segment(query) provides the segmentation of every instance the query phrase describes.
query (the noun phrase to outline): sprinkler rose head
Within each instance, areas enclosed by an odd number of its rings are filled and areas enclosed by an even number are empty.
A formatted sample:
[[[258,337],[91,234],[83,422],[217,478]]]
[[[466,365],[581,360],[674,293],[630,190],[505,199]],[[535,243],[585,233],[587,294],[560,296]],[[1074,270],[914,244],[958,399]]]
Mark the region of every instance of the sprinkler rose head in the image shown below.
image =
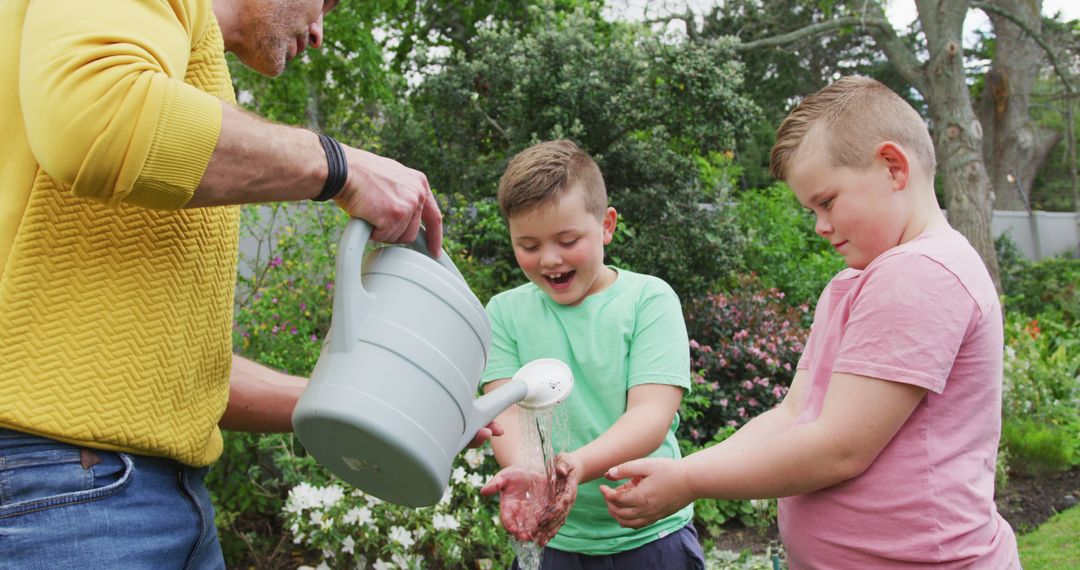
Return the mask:
[[[514,374],[512,381],[519,380],[526,384],[526,395],[518,404],[526,409],[538,410],[550,408],[563,401],[573,388],[573,377],[569,367],[560,360],[552,358],[541,358],[530,362],[523,366]]]

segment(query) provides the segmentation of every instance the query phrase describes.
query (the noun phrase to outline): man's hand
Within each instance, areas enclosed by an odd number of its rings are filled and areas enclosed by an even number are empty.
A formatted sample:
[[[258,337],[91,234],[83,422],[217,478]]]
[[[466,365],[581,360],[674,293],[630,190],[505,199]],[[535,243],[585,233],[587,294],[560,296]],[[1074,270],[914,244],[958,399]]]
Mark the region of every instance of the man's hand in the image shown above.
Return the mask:
[[[335,199],[338,205],[352,216],[364,219],[373,226],[372,240],[387,243],[410,243],[414,241],[423,222],[429,251],[436,256],[441,255],[442,229],[442,215],[424,174],[390,159],[365,151],[342,145],[348,165],[348,176],[345,186]]]
[[[678,460],[647,458],[628,462],[612,468],[605,474],[609,480],[631,479],[614,489],[602,484],[600,489],[607,503],[609,512],[622,527],[641,528],[672,514],[690,503],[693,499],[683,467]]]
[[[496,422],[492,420],[486,427],[480,428],[471,441],[467,446],[470,448],[478,448],[491,438],[503,435],[504,431],[502,427]]]

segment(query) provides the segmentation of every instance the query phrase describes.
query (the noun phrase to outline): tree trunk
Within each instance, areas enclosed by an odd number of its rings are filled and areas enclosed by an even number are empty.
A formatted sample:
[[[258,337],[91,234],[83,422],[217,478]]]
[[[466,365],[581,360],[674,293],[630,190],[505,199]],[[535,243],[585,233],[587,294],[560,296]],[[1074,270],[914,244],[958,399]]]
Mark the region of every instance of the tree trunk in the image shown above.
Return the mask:
[[[933,132],[938,158],[938,171],[944,182],[945,205],[951,225],[968,239],[984,261],[997,289],[1001,291],[998,264],[991,231],[992,205],[990,180],[982,156],[982,130],[973,108],[963,66],[962,31],[968,7],[967,1],[916,0],[920,21],[923,26],[930,58],[925,67],[926,97],[933,125]]]
[[[994,27],[996,44],[994,57],[979,104],[979,116],[984,132],[983,154],[994,193],[994,208],[1005,210],[1024,210],[1030,208],[1029,197],[1036,174],[1062,136],[1052,129],[1041,128],[1034,124],[1029,115],[1030,93],[1043,62],[1043,50],[1031,35],[1011,20],[995,12],[988,12]],[[1042,0],[990,0],[992,4],[1008,11],[1024,22],[1030,31],[1037,34],[1041,32],[1041,14]]]

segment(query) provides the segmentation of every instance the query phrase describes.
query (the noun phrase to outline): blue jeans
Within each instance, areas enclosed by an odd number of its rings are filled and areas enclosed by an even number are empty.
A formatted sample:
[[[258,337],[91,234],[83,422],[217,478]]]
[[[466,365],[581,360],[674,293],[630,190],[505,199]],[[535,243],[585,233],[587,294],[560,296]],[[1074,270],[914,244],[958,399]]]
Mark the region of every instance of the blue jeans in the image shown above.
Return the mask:
[[[172,569],[224,569],[224,562],[214,523],[214,512],[203,480],[208,469],[188,467],[168,459],[97,450],[93,450],[0,428],[0,569],[52,569],[73,570],[77,568]]]
[[[540,566],[541,570],[651,570],[655,569],[674,570],[704,570],[705,564],[703,552],[697,537],[697,533],[692,522],[679,530],[657,540],[627,551],[604,556],[596,556],[562,551],[551,548],[543,548]],[[521,570],[516,559],[513,565],[513,570]]]

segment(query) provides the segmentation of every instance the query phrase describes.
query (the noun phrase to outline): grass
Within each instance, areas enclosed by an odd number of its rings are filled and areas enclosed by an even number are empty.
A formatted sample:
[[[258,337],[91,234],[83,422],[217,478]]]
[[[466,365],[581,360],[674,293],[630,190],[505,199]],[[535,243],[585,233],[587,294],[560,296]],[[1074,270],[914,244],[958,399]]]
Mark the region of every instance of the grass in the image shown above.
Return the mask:
[[[1066,568],[1076,568],[1080,563],[1080,544],[1077,540],[1080,535],[1080,508],[1074,507],[1059,513],[1041,525],[1035,531],[1018,537],[1021,563],[1025,570],[1054,570]]]

